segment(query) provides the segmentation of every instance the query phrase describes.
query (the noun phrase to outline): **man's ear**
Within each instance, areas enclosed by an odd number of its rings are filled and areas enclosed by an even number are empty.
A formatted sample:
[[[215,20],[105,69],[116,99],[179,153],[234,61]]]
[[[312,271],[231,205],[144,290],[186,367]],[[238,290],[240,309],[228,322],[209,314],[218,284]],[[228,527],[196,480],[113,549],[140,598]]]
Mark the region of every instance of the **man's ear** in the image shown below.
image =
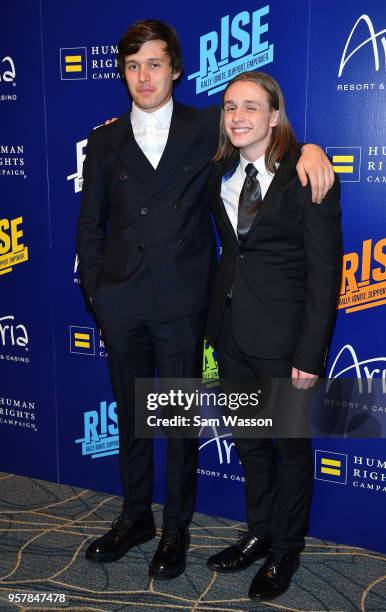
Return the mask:
[[[181,73],[181,71],[173,71],[173,81],[178,79],[180,77]]]
[[[269,125],[271,127],[276,127],[278,123],[280,110],[275,110],[271,112],[271,117]]]

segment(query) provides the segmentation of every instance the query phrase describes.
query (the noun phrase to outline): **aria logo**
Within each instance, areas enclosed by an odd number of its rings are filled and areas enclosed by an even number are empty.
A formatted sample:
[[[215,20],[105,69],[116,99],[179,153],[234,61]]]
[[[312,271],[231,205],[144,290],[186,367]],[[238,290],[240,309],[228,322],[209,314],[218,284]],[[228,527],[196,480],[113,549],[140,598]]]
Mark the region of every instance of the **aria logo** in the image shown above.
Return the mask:
[[[109,403],[101,400],[98,410],[93,410],[85,412],[83,421],[84,429],[84,437],[80,439],[75,440],[76,445],[80,442],[83,456],[90,456],[94,459],[119,453],[118,421],[116,401]]]
[[[332,363],[325,386],[324,406],[318,416],[318,428],[321,435],[355,438],[384,438],[386,430],[386,357],[381,355],[363,359],[358,356],[354,346],[347,344],[340,349]]]
[[[5,88],[8,85],[12,85],[12,87],[16,87],[16,81],[15,83],[16,74],[15,63],[11,56],[6,56],[0,60],[0,84],[4,84]],[[17,100],[17,95],[8,93],[0,93],[0,101],[13,101]]]
[[[212,426],[202,427],[199,433],[199,438],[204,438],[205,440],[199,447],[200,452],[205,448],[212,448],[216,449],[218,461],[219,465],[230,465],[232,461],[232,456],[236,457],[235,445],[231,433],[219,435],[216,427]],[[208,439],[208,432],[211,437]]]
[[[28,346],[29,339],[26,327],[22,324],[15,324],[15,317],[12,315],[0,316],[0,347],[12,347],[16,346],[24,348]]]
[[[338,78],[341,79],[349,64],[354,66],[355,69],[364,64],[360,60],[368,55],[368,48],[372,53],[374,73],[379,73],[381,67],[386,68],[386,39],[384,35],[386,32],[385,28],[376,32],[372,21],[368,15],[362,14],[355,23],[347,39],[342,53],[338,70]],[[336,86],[338,91],[365,91],[379,89],[384,90],[384,82],[374,83],[368,83],[340,83]],[[359,34],[364,31],[364,34]]]
[[[386,394],[386,356],[367,358],[369,359],[359,360],[354,347],[347,343],[341,348],[333,362],[328,377],[328,382],[326,386],[327,391],[331,388],[335,380],[344,377],[350,376],[355,382],[357,386],[359,394],[371,394],[376,386],[378,391],[379,385],[373,385],[373,379],[381,381],[381,393]]]
[[[2,81],[6,83],[11,83],[15,84],[14,81],[16,77],[16,73],[14,61],[10,56],[6,56],[1,60],[0,65],[1,69],[0,70],[0,82]]]
[[[20,350],[29,351],[29,338],[27,329],[24,324],[16,322],[14,315],[4,315],[0,317],[0,360],[27,363],[30,361],[29,357],[24,357],[20,356]],[[15,356],[15,350],[17,354]]]
[[[259,69],[263,66],[273,61],[274,45],[269,43],[265,36],[269,28],[266,18],[271,7],[267,5],[253,12],[241,11],[231,19],[230,15],[226,15],[221,18],[219,31],[211,31],[200,37],[200,66],[198,71],[189,75],[188,80],[196,79],[196,94],[207,92],[208,96],[223,90],[231,79],[241,72]]]
[[[242,474],[241,465],[231,433],[219,434],[215,426],[203,426],[199,433],[199,437],[202,441],[199,446],[200,456],[200,466],[197,470],[198,475],[238,482],[245,482],[245,478]],[[232,468],[232,472],[227,471]],[[205,462],[206,467],[203,466]]]

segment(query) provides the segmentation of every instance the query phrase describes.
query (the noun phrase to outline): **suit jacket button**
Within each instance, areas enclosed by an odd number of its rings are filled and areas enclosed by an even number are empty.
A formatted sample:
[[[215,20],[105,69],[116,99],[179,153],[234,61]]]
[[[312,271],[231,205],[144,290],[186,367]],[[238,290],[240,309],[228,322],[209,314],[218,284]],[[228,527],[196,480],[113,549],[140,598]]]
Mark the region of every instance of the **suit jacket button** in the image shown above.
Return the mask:
[[[244,259],[244,254],[240,254],[237,256],[241,259]]]
[[[184,167],[184,171],[187,172],[191,171],[192,169],[192,165],[187,165],[185,166]]]
[[[128,178],[126,173],[122,173],[119,178],[120,178],[121,181],[126,181],[127,179]]]
[[[180,245],[183,245],[185,241],[184,240],[183,238],[180,238],[178,241]]]
[[[145,246],[142,242],[141,244],[139,244],[138,249],[139,251],[143,251],[145,250]]]
[[[141,208],[141,215],[147,215],[148,213],[148,209],[146,207],[142,207],[144,208]]]

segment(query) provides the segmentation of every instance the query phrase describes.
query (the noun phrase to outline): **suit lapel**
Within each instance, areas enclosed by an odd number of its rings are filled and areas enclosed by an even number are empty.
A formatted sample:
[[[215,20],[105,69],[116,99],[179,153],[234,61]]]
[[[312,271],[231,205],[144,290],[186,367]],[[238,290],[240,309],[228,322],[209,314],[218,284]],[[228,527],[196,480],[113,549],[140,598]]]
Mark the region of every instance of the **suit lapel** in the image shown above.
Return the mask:
[[[247,242],[254,229],[261,221],[271,208],[288,183],[295,175],[295,161],[291,155],[286,154],[281,162],[277,171],[275,174],[263,200],[261,209],[256,216],[245,241]],[[221,217],[230,237],[237,242],[237,237],[230,221],[223,201],[221,197],[221,186],[224,176],[233,169],[235,170],[239,162],[238,155],[223,163],[218,172],[213,182],[214,200],[218,213]]]
[[[176,172],[194,142],[197,132],[197,112],[174,101],[173,111],[169,133],[166,145],[159,163],[155,170],[137,143],[133,133],[129,112],[123,117],[119,127],[119,133],[114,135],[113,147],[116,151],[119,158],[131,172],[137,176],[144,185],[150,197],[162,188]]]
[[[295,169],[293,160],[288,153],[283,159],[278,168],[267,191],[263,200],[261,209],[255,218],[248,234],[246,241],[258,224],[260,223],[277,199],[278,195],[282,193],[287,183],[293,178]]]
[[[231,223],[223,201],[221,195],[222,181],[225,175],[233,171],[235,171],[239,163],[239,157],[234,157],[234,156],[225,162],[224,162],[218,175],[214,187],[214,192],[216,195],[216,205],[223,221],[223,222],[227,229],[230,237],[237,242],[237,237],[233,227]]]
[[[118,129],[113,135],[110,141],[119,158],[129,171],[136,175],[138,179],[146,185],[148,185],[154,180],[155,170],[137,143],[133,133],[129,111],[124,115],[119,123]]]
[[[164,151],[157,168],[155,178],[152,187],[152,193],[153,195],[172,179],[172,177],[178,173],[191,171],[189,167],[182,169],[181,165],[186,157],[196,137],[198,128],[196,111],[174,101],[173,108],[173,112],[167,142]]]

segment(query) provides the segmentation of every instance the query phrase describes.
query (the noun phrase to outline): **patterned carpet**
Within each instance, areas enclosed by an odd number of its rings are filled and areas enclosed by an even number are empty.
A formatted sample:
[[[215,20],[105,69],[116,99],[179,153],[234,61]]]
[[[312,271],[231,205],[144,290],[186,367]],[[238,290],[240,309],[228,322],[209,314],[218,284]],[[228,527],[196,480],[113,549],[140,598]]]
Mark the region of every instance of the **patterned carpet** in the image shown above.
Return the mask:
[[[172,581],[148,581],[147,568],[158,539],[131,550],[125,557],[114,563],[99,565],[85,561],[84,552],[89,542],[105,531],[120,508],[120,499],[95,492],[7,474],[0,474],[0,528],[2,533],[0,553],[0,612],[43,610],[56,610],[102,612],[131,610],[146,611],[207,611],[231,612],[248,610],[306,612],[350,612],[356,610],[371,612],[386,612],[386,556],[361,549],[338,545],[308,538],[301,565],[288,592],[270,604],[250,602],[246,596],[249,584],[256,570],[256,565],[243,572],[227,576],[214,574],[205,565],[207,557],[231,543],[245,525],[228,521],[224,519],[197,514],[191,529],[192,541],[186,574]],[[66,593],[66,604],[10,603],[8,593]],[[154,506],[157,524],[161,525],[161,506]]]

